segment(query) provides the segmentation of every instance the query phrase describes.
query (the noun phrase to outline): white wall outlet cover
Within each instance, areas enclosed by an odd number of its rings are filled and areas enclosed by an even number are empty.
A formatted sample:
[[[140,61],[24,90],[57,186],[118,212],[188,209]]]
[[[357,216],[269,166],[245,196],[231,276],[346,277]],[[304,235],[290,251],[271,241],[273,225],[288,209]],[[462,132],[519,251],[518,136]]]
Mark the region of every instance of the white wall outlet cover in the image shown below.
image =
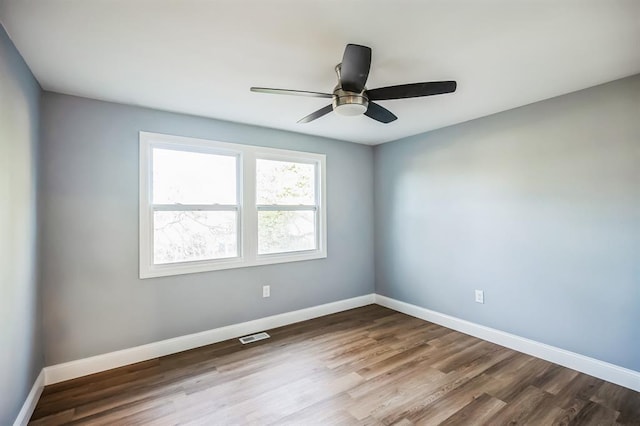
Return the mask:
[[[267,298],[270,297],[270,287],[269,285],[265,285],[262,287],[263,293],[263,298]]]
[[[475,290],[475,301],[478,303],[484,303],[484,292],[481,290]]]

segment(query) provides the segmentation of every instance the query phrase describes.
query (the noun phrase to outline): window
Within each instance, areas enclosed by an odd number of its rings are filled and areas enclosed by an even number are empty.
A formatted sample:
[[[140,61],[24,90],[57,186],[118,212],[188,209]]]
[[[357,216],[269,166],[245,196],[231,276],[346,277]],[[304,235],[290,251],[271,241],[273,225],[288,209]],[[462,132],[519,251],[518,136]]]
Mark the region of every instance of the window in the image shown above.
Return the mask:
[[[315,230],[317,226],[317,211],[318,207],[315,194],[315,165],[311,163],[305,163],[264,159],[256,159],[258,227],[258,254],[265,254],[313,250],[317,247]]]
[[[141,132],[140,137],[140,277],[144,278],[321,258],[326,257],[325,155],[211,141]]]
[[[184,151],[157,147],[152,149],[152,190],[151,194],[153,217],[153,264],[161,264],[238,257],[238,214],[240,210],[238,202],[237,168],[238,156],[203,152]]]

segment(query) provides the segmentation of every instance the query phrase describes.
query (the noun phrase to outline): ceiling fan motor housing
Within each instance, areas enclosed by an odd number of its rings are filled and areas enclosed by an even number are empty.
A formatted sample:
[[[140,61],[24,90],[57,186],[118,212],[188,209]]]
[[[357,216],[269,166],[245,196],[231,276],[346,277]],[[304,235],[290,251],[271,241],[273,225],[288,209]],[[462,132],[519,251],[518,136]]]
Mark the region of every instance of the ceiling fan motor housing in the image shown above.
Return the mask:
[[[333,110],[341,115],[352,116],[363,114],[367,111],[369,102],[364,92],[360,93],[346,91],[341,88],[335,88],[333,99]]]

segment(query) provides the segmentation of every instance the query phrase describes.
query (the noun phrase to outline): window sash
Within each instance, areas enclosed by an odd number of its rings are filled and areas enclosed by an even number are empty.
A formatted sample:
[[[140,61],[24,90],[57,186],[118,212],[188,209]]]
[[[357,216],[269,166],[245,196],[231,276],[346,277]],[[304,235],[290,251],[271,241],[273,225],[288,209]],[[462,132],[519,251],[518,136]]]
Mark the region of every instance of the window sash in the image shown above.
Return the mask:
[[[180,209],[171,208],[164,210],[153,210],[151,213],[151,237],[150,246],[152,251],[151,254],[151,260],[152,266],[162,268],[187,266],[192,264],[223,263],[239,259],[242,257],[242,243],[241,216],[239,210],[233,209],[220,209],[202,210]],[[236,231],[235,235],[236,245],[236,255],[234,256],[221,257],[217,258],[195,259],[172,262],[160,263],[155,263],[155,240],[156,236],[155,223],[155,212],[165,212],[178,212],[182,211],[186,212],[199,211],[228,211],[235,212]]]
[[[183,203],[165,204],[153,202],[153,149],[170,150],[180,152],[187,152],[231,157],[235,159],[236,169],[236,204],[230,204],[239,206],[241,204],[243,188],[242,185],[242,172],[243,162],[242,153],[236,150],[221,148],[181,144],[162,142],[151,142],[149,145],[148,159],[149,163],[148,168],[149,188],[148,192],[149,205],[155,206],[174,205],[197,205],[195,204]],[[199,206],[206,206],[210,204],[196,204]],[[226,205],[214,203],[213,205]],[[140,132],[141,138],[144,132]],[[157,135],[161,137],[166,135]],[[142,160],[142,151],[141,153],[141,162]]]
[[[321,250],[323,242],[320,239],[322,235],[321,232],[321,218],[318,210],[313,206],[284,206],[290,208],[279,208],[283,206],[266,206],[266,209],[259,209],[258,212],[279,211],[296,211],[313,212],[314,230],[314,237],[315,247],[308,249],[279,251],[268,253],[261,253],[260,250],[259,243],[257,250],[257,257],[265,259],[276,258],[279,256],[284,256],[309,253],[317,252]]]

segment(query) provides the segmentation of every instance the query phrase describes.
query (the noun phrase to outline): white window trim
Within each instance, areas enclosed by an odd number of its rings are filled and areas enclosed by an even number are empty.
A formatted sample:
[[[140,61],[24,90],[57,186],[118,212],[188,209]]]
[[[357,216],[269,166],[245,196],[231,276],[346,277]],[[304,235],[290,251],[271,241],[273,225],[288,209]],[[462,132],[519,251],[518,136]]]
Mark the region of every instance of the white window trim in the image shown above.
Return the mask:
[[[140,147],[139,216],[139,244],[140,278],[148,278],[272,264],[327,258],[326,172],[326,155],[320,154],[271,148],[146,132],[139,132]],[[230,258],[157,265],[153,264],[153,226],[152,183],[150,163],[152,148],[160,147],[235,155],[238,156],[238,230],[239,236],[238,257]],[[316,164],[317,228],[317,249],[304,251],[258,255],[258,231],[257,227],[258,209],[256,203],[256,158],[263,159],[291,161]],[[289,206],[285,209],[304,209],[308,210],[310,206]],[[215,209],[211,205],[206,209]]]

